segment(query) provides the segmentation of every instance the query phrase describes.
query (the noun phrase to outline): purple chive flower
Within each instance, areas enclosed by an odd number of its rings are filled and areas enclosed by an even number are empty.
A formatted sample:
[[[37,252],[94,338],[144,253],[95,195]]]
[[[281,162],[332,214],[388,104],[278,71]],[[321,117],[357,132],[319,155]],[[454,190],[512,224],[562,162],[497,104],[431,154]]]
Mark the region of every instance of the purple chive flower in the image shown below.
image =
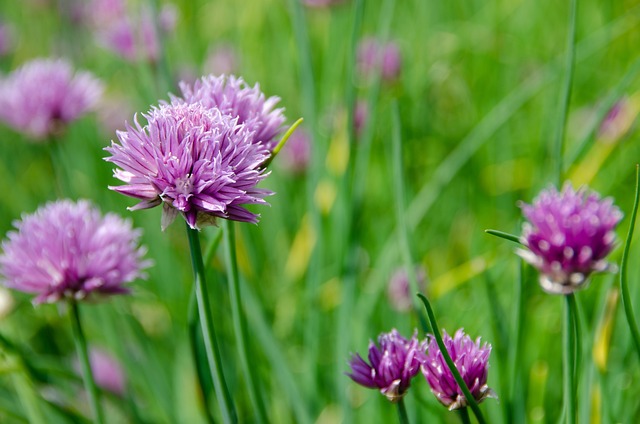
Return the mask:
[[[141,232],[132,228],[131,222],[111,213],[104,215],[88,201],[81,200],[76,203],[69,200],[62,200],[44,205],[32,214],[23,216],[21,221],[13,222],[16,230],[8,233],[7,239],[2,244],[3,252],[0,256],[0,272],[4,277],[4,285],[23,292],[37,294],[34,303],[54,302],[63,298],[82,299],[92,295],[110,295],[130,292],[123,284],[145,276],[141,270],[151,264],[142,258],[146,250],[137,246]]]
[[[103,389],[120,396],[124,396],[126,385],[124,372],[119,362],[112,355],[101,349],[95,348],[91,348],[89,354],[89,359],[94,379],[97,386]],[[75,364],[76,371],[80,371],[79,363]]]
[[[383,80],[388,81],[394,81],[399,77],[401,69],[401,59],[399,47],[393,42],[382,43],[374,38],[365,38],[358,44],[357,59],[357,64],[360,72],[365,78],[369,78],[379,72]]]
[[[306,6],[319,8],[322,7],[328,7],[330,6],[339,4],[344,2],[346,0],[303,0],[303,2]]]
[[[635,120],[637,112],[628,98],[623,98],[616,102],[606,116],[601,125],[598,133],[600,140],[610,143],[614,143],[622,138],[628,131]]]
[[[357,100],[354,113],[354,120],[355,134],[358,139],[362,137],[364,129],[367,124],[369,117],[369,110],[368,103],[363,100]]]
[[[36,59],[25,64],[0,81],[0,119],[15,129],[26,133],[35,139],[39,139],[58,134],[69,123],[81,117],[94,107],[102,95],[103,85],[88,72],[74,72],[72,66],[64,60]]]
[[[416,294],[411,292],[408,274],[405,268],[399,268],[394,272],[389,281],[387,292],[390,304],[397,312],[405,312],[410,310],[412,306],[412,297]],[[417,266],[415,269],[415,273],[418,285],[418,289],[421,291],[425,291],[427,276],[425,268],[422,266]]]
[[[117,54],[130,61],[141,59],[153,62],[157,61],[160,50],[159,34],[156,28],[156,19],[158,22],[158,29],[164,33],[170,33],[174,30],[177,19],[177,11],[174,5],[168,4],[163,6],[156,16],[151,9],[144,7],[132,14],[123,0],[94,0],[86,6],[85,17],[86,24],[93,32],[99,44],[103,47]]]
[[[406,393],[410,385],[411,380],[419,371],[422,357],[424,356],[424,345],[418,341],[415,332],[410,341],[401,336],[397,330],[393,329],[390,333],[382,333],[378,338],[378,347],[371,341],[369,346],[368,363],[358,354],[353,355],[350,361],[351,373],[346,374],[355,382],[366,387],[377,389],[392,402],[400,400]]]
[[[276,97],[265,98],[258,84],[251,88],[241,77],[221,75],[221,76],[208,75],[195,82],[192,86],[182,82],[180,86],[184,99],[178,98],[173,98],[174,102],[200,103],[208,108],[217,109],[224,114],[228,114],[237,117],[238,124],[242,124],[250,131],[254,132],[253,142],[265,145],[268,150],[272,151],[279,141],[275,138],[280,132],[285,119],[282,108],[273,109],[280,99]]]
[[[13,27],[3,22],[0,22],[0,57],[6,56],[13,51],[14,47]]]
[[[528,222],[524,224],[521,241],[529,249],[520,249],[516,251],[522,258],[540,271],[540,283],[544,291],[553,294],[568,294],[587,286],[590,273],[606,271],[612,268],[605,260],[615,245],[615,228],[624,215],[614,204],[612,198],[600,199],[600,195],[585,188],[575,191],[567,181],[561,193],[553,187],[541,192],[531,205],[524,203],[519,204]]]
[[[205,73],[210,73],[216,75],[227,74],[231,74],[237,71],[239,66],[238,54],[235,48],[230,44],[222,44],[210,50],[205,60],[204,67]]]
[[[129,210],[150,208],[163,203],[162,228],[166,228],[180,211],[191,228],[197,228],[203,224],[213,224],[217,218],[256,223],[259,216],[244,209],[245,204],[266,204],[264,197],[273,193],[255,186],[268,175],[260,165],[269,157],[270,152],[262,145],[254,142],[254,133],[246,126],[238,124],[238,119],[197,103],[175,103],[162,105],[143,115],[148,123],[143,127],[136,121],[134,126],[127,124],[126,131],[117,132],[119,143],[114,142],[105,150],[112,155],[105,159],[122,168],[114,170],[114,176],[127,184],[109,188],[122,194],[142,200]]]
[[[486,343],[481,346],[479,337],[475,342],[464,333],[463,329],[459,329],[452,339],[444,330],[442,336],[445,347],[470,392],[478,403],[489,397],[496,397],[494,392],[486,385],[489,365],[488,361],[491,351],[491,346]],[[426,353],[421,369],[433,393],[440,402],[451,410],[467,407],[468,402],[446,363],[435,338],[430,335]]]
[[[311,151],[311,142],[309,134],[302,128],[298,128],[290,137],[285,145],[279,153],[279,162],[292,173],[297,174],[301,174],[305,172],[309,162]]]

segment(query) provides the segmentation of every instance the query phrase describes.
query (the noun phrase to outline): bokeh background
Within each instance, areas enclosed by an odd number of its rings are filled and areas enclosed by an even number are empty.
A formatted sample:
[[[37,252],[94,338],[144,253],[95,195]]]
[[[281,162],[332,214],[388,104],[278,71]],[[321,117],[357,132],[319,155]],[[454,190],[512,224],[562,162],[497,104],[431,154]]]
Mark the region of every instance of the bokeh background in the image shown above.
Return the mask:
[[[156,13],[169,6],[169,23],[152,58],[142,48],[129,58],[101,43],[93,21],[102,13],[83,0],[8,0],[0,3],[0,21],[8,34],[0,62],[3,74],[36,57],[63,57],[100,78],[107,88],[95,112],[74,123],[55,140],[56,163],[64,172],[63,196],[86,199],[134,221],[154,262],[147,280],[133,283],[133,294],[86,306],[83,311],[89,344],[110,353],[124,367],[127,395],[105,397],[109,422],[206,423],[203,402],[208,402],[217,419],[214,395],[201,397],[188,338],[187,312],[193,284],[187,239],[180,221],[160,232],[160,208],[132,213],[125,209],[135,202],[107,189],[117,183],[103,151],[125,122],[178,91],[176,83],[210,73],[233,73],[281,99],[289,124],[303,116],[298,136],[307,136],[310,159],[291,167],[292,145],[285,146],[262,185],[278,193],[269,199],[271,206],[253,208],[262,215],[259,225],[237,225],[240,268],[251,339],[251,365],[257,375],[272,423],[394,422],[396,411],[380,393],[357,386],[345,374],[351,352],[366,353],[369,340],[395,327],[408,337],[419,325],[414,313],[397,311],[390,302],[387,287],[394,272],[403,266],[396,215],[398,184],[392,161],[392,111],[397,103],[400,120],[403,192],[413,261],[426,269],[426,290],[442,326],[451,334],[458,328],[493,345],[489,383],[501,399],[484,401],[482,408],[489,422],[556,423],[562,412],[561,299],[541,292],[534,270],[521,268],[512,243],[484,234],[487,227],[518,234],[522,225],[518,200],[529,202],[554,181],[552,140],[558,125],[569,2],[539,0],[461,1],[389,0],[365,1],[360,16],[353,0],[311,6],[297,0],[125,1],[132,20],[140,19],[147,7]],[[637,117],[640,106],[640,5],[635,1],[578,1],[576,63],[564,150],[566,178],[576,187],[585,184],[614,200],[627,216],[617,232],[624,240],[633,199],[636,164],[639,156]],[[0,293],[0,332],[16,349],[3,347],[0,364],[0,421],[28,422],[21,394],[33,394],[51,423],[84,422],[89,411],[74,362],[74,349],[64,306],[32,306],[29,296],[3,289]],[[582,374],[579,393],[580,422],[631,422],[639,415],[640,372],[619,300],[617,274],[595,276],[590,287],[578,295],[583,326]],[[34,143],[29,137],[0,124],[0,231],[5,235],[15,219],[60,196],[53,174],[51,143]],[[238,362],[221,249],[207,257],[211,298],[227,376],[242,422],[252,422],[253,415]],[[413,422],[455,422],[459,418],[438,404],[421,375],[417,377],[406,399]],[[358,46],[365,38],[397,49],[397,69],[382,78],[358,65]],[[629,275],[635,307],[640,307],[638,249],[632,244]],[[219,231],[212,227],[202,231],[204,247]],[[350,137],[350,117],[355,109],[355,137]],[[621,247],[611,257],[619,263]]]

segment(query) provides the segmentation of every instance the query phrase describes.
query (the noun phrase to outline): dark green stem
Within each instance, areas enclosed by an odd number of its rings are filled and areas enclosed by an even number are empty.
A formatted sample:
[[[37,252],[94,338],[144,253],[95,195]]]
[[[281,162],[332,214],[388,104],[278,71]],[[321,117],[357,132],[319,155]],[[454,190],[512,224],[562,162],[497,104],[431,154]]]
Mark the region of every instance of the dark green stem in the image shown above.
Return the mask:
[[[246,318],[243,312],[240,287],[239,283],[235,243],[235,234],[234,223],[224,219],[223,229],[224,233],[226,268],[227,266],[228,279],[232,313],[232,319],[240,357],[241,366],[246,380],[250,398],[254,409],[256,421],[260,423],[268,422],[264,406],[259,392],[255,374],[251,369],[248,357],[248,350],[249,348]]]
[[[216,339],[209,299],[206,286],[205,272],[203,263],[198,231],[189,227],[187,223],[187,231],[195,280],[194,284],[195,286],[199,317],[202,331],[204,344],[210,371],[222,417],[225,423],[237,423],[237,418],[236,411],[229,393],[224,377],[220,353]]]
[[[564,389],[565,411],[568,424],[576,424],[576,407],[577,409],[576,399],[575,380],[576,340],[575,325],[576,321],[575,317],[576,311],[575,299],[574,294],[565,295],[565,315],[563,321],[563,342],[564,346],[563,353],[563,371]]]
[[[468,410],[467,407],[465,407],[460,409],[458,411],[462,424],[469,424],[471,423]]]
[[[424,295],[418,293],[418,296],[422,301],[426,309],[427,313],[436,341],[446,363],[463,393],[468,404],[474,413],[479,424],[484,424],[486,423],[477,403],[459,372],[444,344],[434,313],[428,300]]]
[[[636,165],[636,185],[634,203],[630,222],[629,229],[625,243],[620,270],[620,279],[621,297],[626,317],[637,353],[640,358],[640,334],[634,312],[627,280],[627,267],[629,252],[633,235],[637,214],[640,197],[640,165]]]
[[[399,398],[401,399],[397,402],[397,406],[399,419],[400,424],[409,424],[409,421],[407,412],[406,407],[404,402],[404,398]]]
[[[518,244],[522,244],[520,237],[519,237],[515,235],[500,231],[499,230],[487,229],[485,233],[501,238],[514,242]]]
[[[95,421],[95,423],[100,424],[104,423],[104,417],[99,398],[98,391],[93,375],[90,362],[86,340],[82,328],[78,304],[75,300],[70,300],[69,305],[73,336],[83,376],[85,389],[87,393]]]

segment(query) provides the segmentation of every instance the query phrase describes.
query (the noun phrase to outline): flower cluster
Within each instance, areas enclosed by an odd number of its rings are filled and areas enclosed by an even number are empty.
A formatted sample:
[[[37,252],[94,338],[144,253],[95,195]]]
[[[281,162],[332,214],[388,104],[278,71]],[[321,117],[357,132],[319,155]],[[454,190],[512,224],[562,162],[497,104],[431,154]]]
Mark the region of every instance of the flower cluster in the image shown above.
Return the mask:
[[[521,240],[528,250],[520,248],[517,252],[522,258],[540,271],[540,283],[544,291],[553,294],[568,294],[587,285],[589,276],[594,272],[601,272],[612,268],[605,259],[615,246],[615,228],[622,218],[622,214],[610,198],[600,199],[599,195],[584,188],[575,191],[568,182],[560,193],[553,187],[541,192],[531,205],[524,203],[520,205],[524,215],[529,222],[524,224]]]
[[[67,124],[79,118],[95,106],[103,93],[103,85],[94,76],[87,72],[75,72],[69,63],[61,59],[36,59],[25,64],[0,81],[0,119],[15,129],[24,132],[37,140],[60,133]]]
[[[397,312],[405,312],[410,310],[412,305],[412,297],[415,294],[411,292],[408,271],[404,267],[396,270],[391,277],[387,289],[387,293],[390,304]],[[417,281],[418,289],[421,291],[425,291],[427,278],[426,269],[422,266],[415,266],[415,274]]]
[[[148,122],[144,127],[136,121],[134,126],[128,125],[126,131],[117,132],[119,143],[114,142],[106,149],[112,156],[105,159],[121,167],[114,172],[114,176],[128,185],[109,188],[142,201],[130,210],[146,209],[164,203],[162,222],[163,230],[171,223],[179,211],[192,229],[204,224],[211,223],[216,217],[245,222],[256,223],[259,217],[242,207],[246,204],[266,203],[263,198],[272,192],[255,187],[267,175],[260,166],[269,156],[270,152],[262,145],[254,143],[253,133],[244,126],[238,124],[237,118],[223,114],[219,110],[206,108],[201,103],[175,103],[154,108],[144,116]]]
[[[125,0],[90,0],[85,6],[81,12],[82,19],[87,27],[94,32],[95,37],[100,45],[130,61],[142,59],[155,63],[159,58],[161,34],[157,30],[164,34],[169,34],[174,30],[177,19],[177,11],[174,5],[167,3],[155,15],[149,7],[143,7],[136,12],[128,9]]]
[[[386,81],[391,81],[395,80],[399,77],[401,69],[401,58],[400,51],[397,45],[393,42],[382,43],[374,38],[365,38],[358,44],[357,57],[357,63],[360,74],[366,78],[370,78],[375,74],[380,73],[382,79]]]
[[[33,214],[23,216],[21,221],[13,222],[16,230],[8,233],[8,239],[2,242],[3,253],[0,257],[0,273],[5,277],[4,285],[20,291],[36,294],[35,303],[54,302],[63,298],[82,299],[94,294],[105,295],[125,293],[129,291],[123,284],[145,276],[142,270],[151,264],[143,259],[145,249],[137,246],[141,231],[133,229],[130,221],[126,221],[111,213],[104,215],[88,201],[81,200],[76,203],[69,200],[60,200],[43,206]]]
[[[392,402],[398,401],[406,394],[412,378],[421,370],[431,389],[440,402],[451,410],[467,407],[468,403],[446,363],[433,335],[424,341],[419,341],[414,333],[410,341],[402,337],[395,329],[388,333],[384,333],[379,336],[377,345],[370,341],[368,363],[358,354],[354,355],[349,363],[352,372],[347,375],[355,382],[369,388],[376,388]],[[453,339],[444,331],[443,340],[448,352],[477,403],[488,397],[495,397],[493,392],[487,385],[488,361],[492,346],[485,344],[480,347],[480,338],[474,342],[460,329],[456,333]]]
[[[352,372],[348,376],[357,383],[370,388],[376,388],[392,402],[398,401],[405,395],[410,385],[410,381],[419,372],[424,349],[415,334],[408,340],[401,336],[397,330],[393,329],[390,333],[383,333],[378,338],[378,346],[372,340],[369,345],[368,364],[358,353],[351,358],[350,365]]]
[[[443,330],[443,341],[446,349],[465,383],[477,403],[488,397],[496,397],[486,383],[488,374],[488,361],[492,347],[488,344],[480,345],[480,337],[475,342],[460,328],[452,338]],[[422,372],[430,386],[432,392],[440,402],[451,410],[467,407],[468,402],[447,365],[443,355],[437,344],[435,337],[430,336],[427,352],[422,364]]]

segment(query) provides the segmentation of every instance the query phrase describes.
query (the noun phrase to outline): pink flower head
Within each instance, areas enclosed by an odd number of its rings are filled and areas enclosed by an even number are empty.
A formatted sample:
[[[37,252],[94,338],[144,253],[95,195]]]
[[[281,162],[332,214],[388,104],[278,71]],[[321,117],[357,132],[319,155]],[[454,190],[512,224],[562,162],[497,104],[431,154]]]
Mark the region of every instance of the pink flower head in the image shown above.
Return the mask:
[[[4,277],[4,285],[20,291],[36,294],[35,303],[54,302],[63,298],[82,299],[92,295],[109,295],[125,293],[129,291],[123,284],[145,276],[141,269],[149,266],[150,262],[142,260],[146,250],[137,246],[141,232],[132,228],[131,222],[111,213],[104,215],[88,201],[81,200],[76,203],[69,200],[61,200],[44,205],[32,214],[23,216],[21,221],[13,222],[16,230],[8,233],[7,238],[2,244],[3,252],[0,256],[0,272]]]
[[[255,143],[263,144],[271,152],[278,142],[276,137],[280,132],[285,119],[282,108],[273,109],[280,99],[276,97],[265,98],[258,84],[251,88],[241,77],[223,75],[219,76],[209,75],[203,77],[193,84],[179,83],[184,98],[173,98],[174,102],[200,103],[207,108],[220,110],[223,114],[228,114],[237,118],[238,124],[242,124],[250,131],[254,133],[253,139]]]
[[[360,72],[364,77],[369,78],[379,72],[383,80],[388,81],[394,81],[399,77],[401,69],[401,57],[399,48],[395,42],[382,43],[374,38],[365,38],[358,44],[357,63]]]
[[[463,329],[459,329],[452,339],[444,330],[442,335],[445,347],[465,383],[477,403],[488,397],[495,397],[495,393],[486,385],[489,365],[488,361],[491,351],[491,346],[486,343],[481,346],[479,337],[475,342],[464,333]],[[469,404],[446,363],[435,338],[430,336],[426,355],[423,359],[422,371],[433,393],[440,402],[451,410],[463,408]]]
[[[25,64],[0,81],[0,119],[15,129],[23,132],[38,140],[59,133],[65,126],[88,112],[99,100],[103,91],[103,84],[88,72],[74,72],[72,66],[64,60],[36,59]]]
[[[91,368],[96,385],[101,388],[117,395],[123,396],[125,393],[126,385],[124,372],[118,360],[105,351],[96,348],[92,348],[89,353],[89,357]]]
[[[396,270],[389,280],[387,291],[390,304],[396,311],[403,312],[410,311],[412,304],[412,298],[416,294],[411,292],[407,270],[403,267]],[[427,277],[425,268],[422,266],[414,267],[419,291],[424,291],[425,289]]]
[[[305,173],[309,162],[311,151],[311,142],[309,134],[302,128],[298,128],[290,137],[286,144],[282,149],[278,155],[279,161],[285,167],[292,173],[297,174]]]
[[[390,333],[382,333],[378,338],[378,346],[371,341],[369,345],[368,363],[358,354],[353,355],[350,361],[351,373],[347,375],[355,382],[366,387],[377,389],[392,402],[400,400],[406,393],[410,385],[411,380],[419,371],[422,357],[424,356],[424,346],[418,341],[415,332],[410,341],[401,336],[397,330],[393,329]]]
[[[600,195],[585,188],[575,191],[570,183],[566,183],[561,193],[553,187],[541,192],[531,205],[522,202],[520,206],[528,222],[523,225],[522,242],[528,249],[518,249],[517,254],[540,271],[540,283],[544,291],[553,294],[568,294],[586,286],[591,273],[606,271],[611,266],[604,260],[615,246],[615,228],[624,215],[614,204],[612,198],[600,199]]]
[[[127,184],[109,188],[122,194],[142,200],[130,210],[150,208],[163,203],[162,229],[166,228],[180,212],[191,228],[198,228],[200,224],[213,224],[217,218],[256,223],[259,216],[248,211],[244,206],[248,204],[266,204],[264,197],[273,193],[255,186],[268,175],[260,165],[269,157],[270,152],[261,144],[254,142],[255,133],[245,125],[239,125],[239,119],[196,103],[176,102],[154,108],[143,116],[148,122],[143,126],[136,120],[134,126],[126,124],[126,130],[117,132],[118,142],[114,142],[105,150],[112,155],[105,159],[121,168],[114,171],[114,176]]]

